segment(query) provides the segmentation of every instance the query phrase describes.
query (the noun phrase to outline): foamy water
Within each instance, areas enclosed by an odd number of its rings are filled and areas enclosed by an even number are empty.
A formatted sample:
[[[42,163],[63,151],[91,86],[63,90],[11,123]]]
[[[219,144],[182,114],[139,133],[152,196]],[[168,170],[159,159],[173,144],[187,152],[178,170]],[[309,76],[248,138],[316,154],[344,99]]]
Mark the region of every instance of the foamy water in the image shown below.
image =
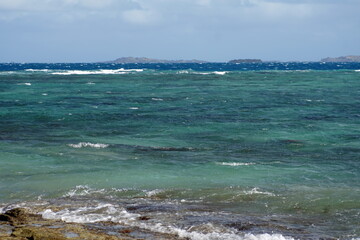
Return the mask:
[[[145,70],[141,69],[126,69],[122,68],[120,69],[114,69],[116,70],[109,69],[91,70],[88,71],[84,70],[75,70],[63,71],[59,71],[51,72],[51,74],[56,75],[90,75],[97,74],[95,75],[104,74],[125,74],[133,72],[142,72]]]
[[[69,147],[76,148],[83,148],[87,147],[94,148],[105,148],[109,147],[109,144],[96,143],[84,142],[80,142],[76,144],[68,144]]]
[[[270,233],[260,234],[240,233],[234,229],[209,223],[205,223],[184,228],[167,223],[158,222],[158,219],[152,219],[145,222],[137,220],[141,216],[140,214],[130,213],[123,208],[110,204],[99,204],[94,206],[81,207],[76,209],[70,209],[68,208],[55,212],[50,209],[47,209],[40,213],[44,219],[52,219],[61,220],[66,222],[83,223],[93,223],[107,221],[124,224],[126,226],[139,227],[139,228],[161,233],[173,234],[182,238],[186,238],[196,240],[215,240],[219,239],[227,240],[231,239],[238,240],[289,240],[294,238],[284,236],[280,234],[268,234]]]

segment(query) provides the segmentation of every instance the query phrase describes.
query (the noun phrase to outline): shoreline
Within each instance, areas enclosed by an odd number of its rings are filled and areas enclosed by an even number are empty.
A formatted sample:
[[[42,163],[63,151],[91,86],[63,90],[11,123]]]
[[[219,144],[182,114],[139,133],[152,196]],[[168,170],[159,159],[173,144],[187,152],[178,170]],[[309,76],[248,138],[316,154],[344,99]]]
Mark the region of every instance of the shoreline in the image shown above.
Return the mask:
[[[0,215],[0,239],[5,240],[25,240],[29,239],[34,240],[64,240],[68,239],[77,240],[83,239],[110,240],[128,240],[141,239],[178,240],[185,239],[171,234],[154,232],[136,227],[123,225],[125,224],[110,222],[108,221],[84,224],[85,223],[74,223],[66,222],[61,220],[45,219],[39,214],[37,212],[41,211],[42,209],[35,208],[30,210],[26,208],[14,208]],[[145,216],[137,218],[141,221],[146,221],[150,219]]]

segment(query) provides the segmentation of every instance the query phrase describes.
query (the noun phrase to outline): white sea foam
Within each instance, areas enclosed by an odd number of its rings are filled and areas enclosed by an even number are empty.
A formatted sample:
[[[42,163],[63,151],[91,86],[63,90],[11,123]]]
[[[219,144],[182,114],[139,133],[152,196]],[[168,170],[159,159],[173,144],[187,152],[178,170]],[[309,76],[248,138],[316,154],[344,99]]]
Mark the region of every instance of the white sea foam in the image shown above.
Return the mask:
[[[9,75],[17,73],[18,72],[12,71],[3,71],[5,72],[0,72],[0,75]]]
[[[233,162],[217,162],[216,164],[220,165],[229,166],[244,166],[255,165],[256,163],[249,162],[245,163]]]
[[[157,189],[149,191],[144,191],[147,197],[151,197],[156,195],[162,192],[163,192],[165,191],[160,189]]]
[[[218,75],[224,75],[228,73],[229,72],[223,71],[215,71],[213,72],[198,72],[195,74],[205,75],[209,75],[213,74]]]
[[[181,70],[176,72],[178,73],[176,74],[188,74],[191,72],[187,70]]]
[[[194,240],[293,240],[293,238],[287,237],[280,234],[253,234],[249,233],[245,234],[234,229],[208,223],[195,226],[181,228],[173,225],[167,222],[165,223],[160,222],[155,219],[146,222],[137,220],[142,215],[127,212],[124,208],[106,203],[100,203],[94,206],[88,206],[76,208],[68,208],[55,212],[51,209],[47,209],[41,212],[42,217],[46,219],[52,219],[61,220],[66,222],[85,223],[94,223],[104,221],[110,221],[130,226],[137,227],[155,232],[171,234],[177,235],[181,238],[186,238]]]
[[[76,70],[62,71],[54,72],[51,74],[58,75],[82,75],[101,74],[126,74],[132,72],[141,72],[145,70],[143,69],[127,69],[122,68],[118,69],[114,69],[116,70],[110,69],[91,70]]]
[[[95,193],[104,193],[105,191],[105,189],[96,189],[96,190],[91,188],[86,185],[78,185],[73,189],[69,190],[66,194],[63,195],[63,197],[67,197],[82,196],[86,196]]]
[[[60,211],[56,212],[52,211],[51,209],[47,209],[40,213],[45,219],[59,219],[66,222],[85,223],[92,223],[104,221],[120,222],[123,221],[132,221],[136,219],[136,218],[140,216],[139,214],[132,214],[128,212],[123,208],[110,204],[100,203],[99,205],[93,206],[80,207],[76,209],[64,209]]]
[[[228,72],[224,71],[216,71],[212,73],[215,73],[213,74],[220,75],[224,75]]]
[[[91,147],[92,148],[105,148],[109,147],[109,144],[94,143],[86,142],[80,142],[77,144],[68,144],[68,146],[75,148]]]
[[[253,189],[246,191],[243,192],[247,195],[261,194],[259,195],[277,196],[274,194],[269,192],[263,191],[261,191],[257,188],[253,188]]]
[[[360,68],[359,70],[355,70],[355,72],[360,72]],[[360,239],[360,238],[359,237],[359,239]]]
[[[31,86],[33,84],[29,83],[20,83],[16,85],[22,85]]]
[[[138,110],[140,108],[136,107],[131,107],[128,109],[134,110]]]
[[[25,69],[25,71],[30,72],[48,72],[51,70],[47,69]]]
[[[163,101],[163,99],[161,98],[152,98],[153,101]]]
[[[98,195],[96,194],[105,195],[111,195],[111,193],[125,192],[133,189],[123,188],[125,189],[121,189],[113,188],[111,190],[101,189],[95,189],[90,187],[86,185],[79,185],[74,188],[69,190],[68,192],[61,196],[64,197],[77,197],[81,196]]]
[[[180,70],[182,71],[177,71],[177,74],[192,74],[205,75],[209,75],[213,74],[218,75],[224,75],[228,73],[227,71],[222,71],[206,72],[197,72],[185,70]]]

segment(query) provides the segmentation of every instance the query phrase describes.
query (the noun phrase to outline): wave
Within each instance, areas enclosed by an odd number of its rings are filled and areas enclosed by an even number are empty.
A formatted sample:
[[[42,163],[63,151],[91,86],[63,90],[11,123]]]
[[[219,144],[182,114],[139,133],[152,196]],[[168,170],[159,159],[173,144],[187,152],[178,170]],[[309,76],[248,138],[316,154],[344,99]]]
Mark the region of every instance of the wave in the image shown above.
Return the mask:
[[[260,194],[261,195],[276,196],[275,194],[269,192],[263,191],[259,191],[259,189],[258,188],[254,188],[248,191],[244,191],[245,194],[248,195]]]
[[[185,226],[180,227],[175,224],[165,221],[161,221],[161,216],[157,215],[159,218],[152,218],[148,221],[141,221],[141,214],[128,212],[125,208],[109,203],[96,203],[98,204],[78,207],[65,208],[59,211],[54,211],[50,209],[46,209],[40,213],[44,219],[62,220],[62,221],[70,223],[93,223],[109,221],[122,224],[126,226],[136,227],[154,232],[176,235],[181,238],[185,238],[195,240],[226,240],[230,239],[237,240],[293,240],[293,238],[284,236],[280,234],[273,234],[265,233],[261,234],[243,233],[233,228],[211,223],[207,223],[195,224],[187,227]]]
[[[116,194],[129,192],[131,191],[135,193],[135,194],[141,192],[141,191],[129,188],[116,188],[106,189],[102,188],[98,189],[96,188],[92,188],[87,185],[78,185],[70,190],[61,196],[64,198],[74,198],[87,196],[92,197],[96,196],[100,196],[103,198],[107,198],[112,199],[115,194],[116,197]]]
[[[157,101],[165,101],[161,98],[153,98],[150,100]]]
[[[76,144],[68,144],[69,147],[76,148],[82,148],[86,147],[97,148],[105,148],[109,147],[109,144],[96,143],[84,142],[80,142]]]
[[[176,72],[178,74],[189,74],[206,75],[224,75],[228,73],[228,71],[221,71],[205,72],[201,72],[186,70],[181,70]]]
[[[25,69],[25,71],[30,72],[48,72],[51,70],[47,69]]]
[[[116,70],[109,69],[91,70],[73,70],[63,71],[53,72],[50,74],[57,75],[83,75],[102,74],[125,74],[133,72],[142,72],[145,70],[143,69],[127,69],[122,68],[118,69],[114,69]]]
[[[231,162],[216,162],[217,165],[230,166],[244,166],[255,165],[256,163],[249,162],[247,163]]]
[[[31,86],[33,84],[29,83],[19,83],[16,85],[22,85]]]

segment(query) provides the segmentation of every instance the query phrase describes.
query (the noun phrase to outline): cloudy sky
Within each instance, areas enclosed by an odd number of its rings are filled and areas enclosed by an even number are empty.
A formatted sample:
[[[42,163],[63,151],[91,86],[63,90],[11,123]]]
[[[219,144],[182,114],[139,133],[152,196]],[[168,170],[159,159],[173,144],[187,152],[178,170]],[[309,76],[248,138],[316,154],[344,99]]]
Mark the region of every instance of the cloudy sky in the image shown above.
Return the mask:
[[[360,0],[0,0],[0,62],[87,62],[111,60],[119,57],[128,56],[147,57],[165,59],[199,59],[211,61],[226,61],[236,58],[260,58],[264,60],[299,60],[310,61],[329,56],[360,55]]]

